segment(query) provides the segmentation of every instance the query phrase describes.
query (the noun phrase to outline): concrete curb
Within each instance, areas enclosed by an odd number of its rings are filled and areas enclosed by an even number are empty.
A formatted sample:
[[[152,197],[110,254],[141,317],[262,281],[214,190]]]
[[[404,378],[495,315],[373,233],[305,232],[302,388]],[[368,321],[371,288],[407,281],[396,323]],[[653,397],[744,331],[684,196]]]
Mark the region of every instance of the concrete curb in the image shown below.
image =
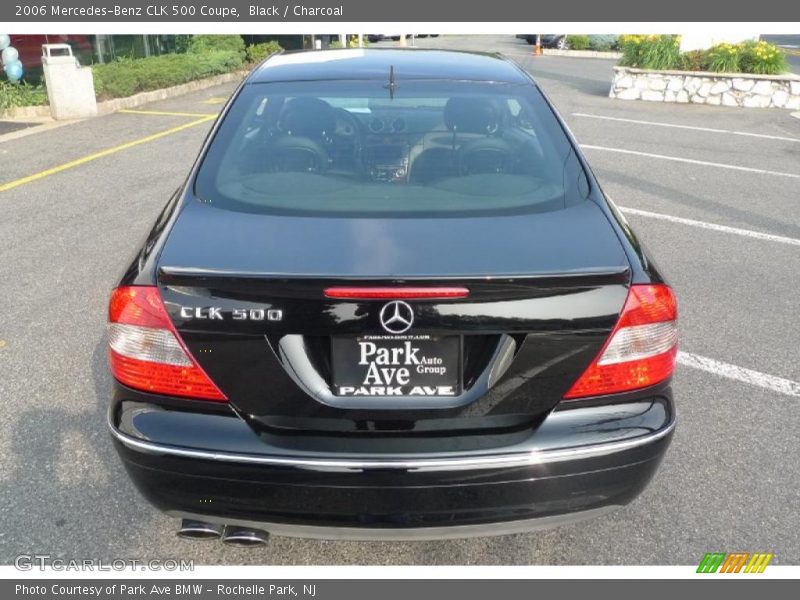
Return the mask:
[[[569,50],[549,49],[545,48],[542,53],[546,56],[561,56],[577,58],[591,58],[612,59],[617,60],[622,57],[622,53],[614,51],[603,51],[581,50]]]
[[[49,105],[44,105],[40,106],[31,106],[15,107],[0,113],[0,119],[15,120],[23,121],[28,120],[40,120],[51,117],[50,109]]]
[[[146,104],[179,96],[223,84],[241,80],[249,73],[246,69],[193,81],[171,87],[139,93],[129,97],[106,100],[97,103],[98,115],[108,114],[124,109],[131,109]],[[18,107],[10,109],[0,114],[0,118],[19,121],[32,120],[39,120],[51,118],[50,105],[38,106]]]

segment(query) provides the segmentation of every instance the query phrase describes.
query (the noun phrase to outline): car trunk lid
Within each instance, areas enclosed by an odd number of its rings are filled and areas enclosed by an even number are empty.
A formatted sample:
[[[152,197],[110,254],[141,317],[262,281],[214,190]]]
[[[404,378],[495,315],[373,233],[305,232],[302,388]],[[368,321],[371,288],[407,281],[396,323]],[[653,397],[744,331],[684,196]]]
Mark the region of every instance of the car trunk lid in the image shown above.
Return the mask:
[[[548,413],[603,346],[625,300],[630,277],[626,256],[603,212],[591,202],[551,213],[473,218],[361,218],[351,219],[249,215],[190,202],[171,232],[159,262],[159,283],[167,310],[188,348],[241,414],[260,432],[289,444],[310,443],[343,436],[357,445],[370,436],[435,437],[470,432],[467,444],[494,443],[531,428]],[[356,342],[400,347],[424,338],[424,352],[449,364],[452,393],[440,394],[434,379],[417,379],[420,387],[433,393],[384,395],[342,393],[342,386],[367,372],[342,374],[342,362],[358,363]],[[329,298],[324,292],[332,287],[408,288],[466,288],[467,297],[408,299],[414,325],[399,337],[385,328],[380,313],[391,300],[384,298]]]

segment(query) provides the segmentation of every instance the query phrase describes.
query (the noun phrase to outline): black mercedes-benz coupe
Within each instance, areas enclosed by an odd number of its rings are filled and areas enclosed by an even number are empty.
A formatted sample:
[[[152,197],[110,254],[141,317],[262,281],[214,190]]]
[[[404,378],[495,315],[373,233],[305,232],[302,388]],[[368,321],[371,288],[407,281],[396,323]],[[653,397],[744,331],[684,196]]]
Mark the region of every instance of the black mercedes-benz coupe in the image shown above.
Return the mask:
[[[169,201],[110,299],[108,335],[114,386],[108,420],[117,450],[139,491],[158,508],[182,519],[180,535],[244,544],[262,544],[268,533],[309,537],[408,539],[455,537],[524,531],[599,515],[634,500],[653,476],[670,442],[676,419],[670,385],[677,350],[676,299],[622,216],[603,193],[566,126],[530,75],[496,55],[438,51],[377,49],[286,53],[265,60],[236,90],[211,131],[186,182]]]

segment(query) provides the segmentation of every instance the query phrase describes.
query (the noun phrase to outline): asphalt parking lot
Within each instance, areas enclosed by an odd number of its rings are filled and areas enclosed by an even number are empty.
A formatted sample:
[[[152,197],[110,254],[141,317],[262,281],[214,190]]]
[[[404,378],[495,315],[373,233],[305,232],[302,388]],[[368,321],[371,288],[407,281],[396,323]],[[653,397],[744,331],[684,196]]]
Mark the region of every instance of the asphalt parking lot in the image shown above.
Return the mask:
[[[655,480],[638,500],[615,513],[593,521],[531,534],[457,541],[400,543],[334,542],[273,538],[266,548],[243,550],[212,542],[188,542],[175,537],[176,522],[156,512],[135,492],[114,452],[104,423],[109,385],[105,352],[105,313],[108,293],[171,193],[181,184],[217,111],[234,86],[225,85],[136,109],[0,141],[0,402],[0,563],[8,564],[20,553],[40,553],[62,558],[191,558],[200,564],[697,564],[706,551],[772,551],[774,564],[800,564],[800,467],[797,433],[800,427],[800,121],[788,112],[608,100],[612,61],[531,56],[530,47],[511,36],[449,36],[417,41],[417,45],[503,51],[531,71],[572,128],[607,193],[621,207],[677,291],[680,305],[682,355],[674,386],[680,420],[671,449]]]

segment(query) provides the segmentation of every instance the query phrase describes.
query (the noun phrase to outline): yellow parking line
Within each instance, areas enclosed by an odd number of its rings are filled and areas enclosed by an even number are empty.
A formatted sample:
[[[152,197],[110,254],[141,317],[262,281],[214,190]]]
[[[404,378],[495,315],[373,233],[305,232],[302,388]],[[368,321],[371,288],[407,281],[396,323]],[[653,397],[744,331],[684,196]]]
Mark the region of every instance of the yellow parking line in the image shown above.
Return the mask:
[[[226,98],[218,97],[212,97],[208,99],[201,102],[207,104],[213,105],[224,104],[227,100]]]
[[[121,113],[151,115],[162,116],[174,116],[193,117],[197,118],[201,117],[216,116],[216,114],[206,113],[177,112],[145,110],[124,109],[117,111]]]
[[[0,192],[4,192],[20,186],[75,167],[145,143],[153,141],[215,119],[217,115],[207,115],[193,121],[140,138],[101,151],[33,174],[22,178],[5,183],[0,185]]]

